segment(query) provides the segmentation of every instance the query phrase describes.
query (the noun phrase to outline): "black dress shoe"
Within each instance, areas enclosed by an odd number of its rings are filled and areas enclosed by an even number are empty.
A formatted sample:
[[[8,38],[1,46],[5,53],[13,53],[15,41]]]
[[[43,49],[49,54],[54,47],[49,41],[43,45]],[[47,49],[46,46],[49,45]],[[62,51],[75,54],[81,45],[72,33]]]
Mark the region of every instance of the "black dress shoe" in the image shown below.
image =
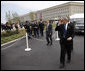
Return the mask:
[[[49,45],[49,43],[45,44],[48,45]]]
[[[50,47],[52,44],[53,43],[50,43]]]
[[[60,67],[58,68],[64,68],[66,66],[64,64],[60,64]]]

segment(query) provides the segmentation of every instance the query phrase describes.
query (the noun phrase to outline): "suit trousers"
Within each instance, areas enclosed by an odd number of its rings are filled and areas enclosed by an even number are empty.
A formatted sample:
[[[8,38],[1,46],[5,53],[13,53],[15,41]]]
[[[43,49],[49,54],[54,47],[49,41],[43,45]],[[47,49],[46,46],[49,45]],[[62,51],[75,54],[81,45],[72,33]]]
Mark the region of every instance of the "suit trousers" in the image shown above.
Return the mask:
[[[52,45],[52,35],[46,35],[46,37],[47,43],[51,43]]]
[[[39,30],[38,29],[34,29],[34,35],[35,37],[39,37]]]
[[[73,48],[69,46],[72,46],[72,41],[68,41],[65,39],[61,39],[60,42],[61,49],[60,56],[60,62],[61,64],[65,64],[65,57],[67,53],[67,60],[71,60],[71,49]]]
[[[43,29],[40,29],[40,33],[42,37],[43,35]]]

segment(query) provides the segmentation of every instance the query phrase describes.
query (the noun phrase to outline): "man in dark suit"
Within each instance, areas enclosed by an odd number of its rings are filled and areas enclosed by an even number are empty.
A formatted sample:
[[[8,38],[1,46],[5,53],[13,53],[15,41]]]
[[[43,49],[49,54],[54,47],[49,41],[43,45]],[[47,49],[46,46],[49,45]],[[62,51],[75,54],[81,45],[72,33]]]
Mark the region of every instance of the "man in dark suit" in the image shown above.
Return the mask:
[[[30,28],[30,24],[27,20],[24,26],[28,35],[29,40],[31,37]]]
[[[75,23],[76,25],[75,21],[71,22],[69,18],[68,21],[68,22],[74,26],[74,35],[72,36],[75,36]],[[72,41],[71,45],[72,43],[71,48],[71,52],[73,52],[73,39]]]
[[[41,36],[43,36],[44,24],[42,21],[42,19],[39,23],[39,27]]]
[[[47,23],[46,30],[46,34],[47,46],[50,42],[50,45],[52,45],[52,25],[48,20]],[[49,41],[49,39],[50,39],[50,40]]]
[[[34,36],[39,38],[39,26],[37,22],[35,22],[34,25]]]
[[[58,24],[55,29],[57,31],[58,30],[59,31],[60,43],[61,48],[60,61],[60,68],[63,68],[65,65],[65,55],[67,52],[67,63],[70,63],[71,59],[71,51],[73,43],[74,31],[74,26],[71,22],[69,23],[67,18],[62,19],[64,20],[59,20]]]

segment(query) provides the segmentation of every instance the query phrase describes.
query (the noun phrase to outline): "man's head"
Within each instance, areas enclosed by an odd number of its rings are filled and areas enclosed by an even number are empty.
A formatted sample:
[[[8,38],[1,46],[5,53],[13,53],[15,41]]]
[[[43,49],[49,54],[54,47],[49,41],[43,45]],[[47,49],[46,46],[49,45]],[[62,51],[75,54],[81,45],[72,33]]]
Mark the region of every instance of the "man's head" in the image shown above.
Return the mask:
[[[68,23],[70,21],[70,17],[66,17],[68,18]]]
[[[58,22],[58,24],[63,24],[63,19],[59,19]]]
[[[47,25],[49,22],[49,20],[47,20]]]
[[[68,20],[68,18],[66,16],[63,20],[63,24],[67,24]]]

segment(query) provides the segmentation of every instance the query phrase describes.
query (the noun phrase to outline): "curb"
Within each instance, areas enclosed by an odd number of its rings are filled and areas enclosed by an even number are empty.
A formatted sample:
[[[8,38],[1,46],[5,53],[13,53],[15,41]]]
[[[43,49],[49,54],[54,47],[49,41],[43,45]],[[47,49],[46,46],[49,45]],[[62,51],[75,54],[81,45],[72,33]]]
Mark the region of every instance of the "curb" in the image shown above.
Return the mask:
[[[2,44],[0,45],[3,46],[10,43],[14,42],[21,39],[25,38],[27,36],[22,36],[24,37],[21,37],[12,41]]]

